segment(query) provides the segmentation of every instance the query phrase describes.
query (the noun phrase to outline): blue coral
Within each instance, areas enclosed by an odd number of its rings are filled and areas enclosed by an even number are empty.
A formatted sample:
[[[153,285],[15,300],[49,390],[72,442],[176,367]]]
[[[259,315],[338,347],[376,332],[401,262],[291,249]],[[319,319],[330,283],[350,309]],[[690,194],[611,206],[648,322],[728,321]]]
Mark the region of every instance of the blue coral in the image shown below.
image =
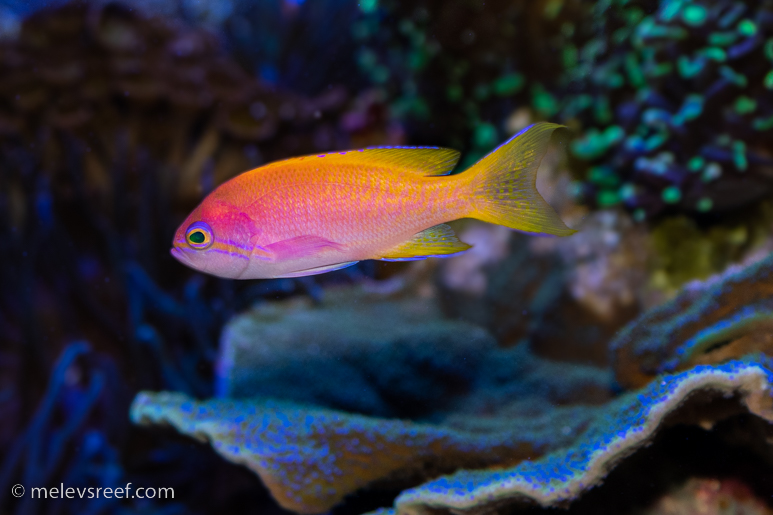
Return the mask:
[[[732,266],[722,274],[703,281],[689,284],[674,298],[644,313],[627,325],[609,344],[618,380],[626,386],[640,385],[659,373],[678,370],[689,365],[714,346],[724,344],[756,332],[766,333],[769,321],[773,318],[773,298],[769,289],[773,279],[773,253],[758,262],[745,266]]]
[[[641,390],[628,393],[596,411],[596,416],[586,431],[568,448],[556,451],[538,460],[524,462],[510,469],[491,471],[461,471],[449,476],[445,476],[404,492],[395,500],[397,512],[415,512],[420,507],[455,510],[479,509],[506,500],[528,499],[545,506],[553,506],[576,498],[601,480],[620,459],[646,444],[657,430],[665,417],[678,408],[687,397],[699,390],[715,390],[722,393],[732,392],[740,396],[748,409],[769,422],[773,422],[771,391],[773,376],[768,361],[742,360],[715,366],[700,366],[678,374],[663,376]],[[766,400],[757,404],[756,397]]]

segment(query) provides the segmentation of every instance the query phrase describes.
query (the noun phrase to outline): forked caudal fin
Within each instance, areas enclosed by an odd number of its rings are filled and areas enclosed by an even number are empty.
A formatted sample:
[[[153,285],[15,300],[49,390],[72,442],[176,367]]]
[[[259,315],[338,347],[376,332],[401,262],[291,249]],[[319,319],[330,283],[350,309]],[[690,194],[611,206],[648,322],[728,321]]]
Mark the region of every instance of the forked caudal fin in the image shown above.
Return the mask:
[[[542,122],[527,127],[472,166],[465,174],[472,174],[472,193],[474,197],[473,212],[468,216],[484,221],[527,232],[564,236],[577,232],[567,227],[554,210],[542,197],[536,189],[536,174],[546,150],[552,133],[563,125]]]

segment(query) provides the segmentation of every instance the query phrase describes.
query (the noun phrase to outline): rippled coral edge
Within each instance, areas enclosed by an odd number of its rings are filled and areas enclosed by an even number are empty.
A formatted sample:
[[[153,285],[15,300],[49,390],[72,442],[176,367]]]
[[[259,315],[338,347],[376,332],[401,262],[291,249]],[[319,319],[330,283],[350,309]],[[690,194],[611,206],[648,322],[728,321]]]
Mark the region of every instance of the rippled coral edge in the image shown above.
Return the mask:
[[[773,423],[773,399],[770,394],[773,375],[769,361],[746,359],[717,366],[699,366],[681,373],[663,376],[642,389],[622,396],[605,407],[573,447],[556,451],[534,462],[524,462],[510,469],[491,471],[460,471],[405,491],[395,501],[396,514],[426,514],[435,509],[464,510],[479,509],[489,504],[521,499],[533,501],[545,507],[575,499],[602,480],[615,464],[647,443],[655,433],[665,417],[674,411],[691,394],[704,390],[717,391],[725,395],[737,394],[750,412]],[[371,514],[385,515],[393,511],[381,509]]]

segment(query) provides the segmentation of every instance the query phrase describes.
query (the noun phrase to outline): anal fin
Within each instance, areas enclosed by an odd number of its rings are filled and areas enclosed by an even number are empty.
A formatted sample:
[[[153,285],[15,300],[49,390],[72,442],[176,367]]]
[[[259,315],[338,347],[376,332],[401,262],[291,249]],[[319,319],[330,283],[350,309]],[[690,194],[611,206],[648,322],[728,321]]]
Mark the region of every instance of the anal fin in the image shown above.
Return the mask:
[[[413,238],[385,252],[379,259],[385,261],[409,261],[425,259],[429,257],[447,257],[468,250],[471,246],[459,240],[451,228],[445,224],[441,224],[417,233]]]
[[[293,272],[280,276],[276,276],[276,278],[293,278],[320,274],[338,270],[355,265],[359,261],[352,261],[350,262],[340,263],[329,265]]]

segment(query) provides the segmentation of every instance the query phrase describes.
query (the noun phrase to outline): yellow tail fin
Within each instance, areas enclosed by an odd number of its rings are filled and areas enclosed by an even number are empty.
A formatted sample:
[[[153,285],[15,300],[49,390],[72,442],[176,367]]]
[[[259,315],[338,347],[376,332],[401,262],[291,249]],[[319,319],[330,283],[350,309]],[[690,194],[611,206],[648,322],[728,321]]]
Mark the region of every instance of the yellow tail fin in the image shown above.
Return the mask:
[[[563,236],[577,232],[567,227],[550,205],[542,198],[536,188],[536,174],[546,150],[553,131],[564,126],[541,122],[524,129],[472,166],[465,174],[472,174],[471,178],[474,207],[470,217],[522,231]]]

